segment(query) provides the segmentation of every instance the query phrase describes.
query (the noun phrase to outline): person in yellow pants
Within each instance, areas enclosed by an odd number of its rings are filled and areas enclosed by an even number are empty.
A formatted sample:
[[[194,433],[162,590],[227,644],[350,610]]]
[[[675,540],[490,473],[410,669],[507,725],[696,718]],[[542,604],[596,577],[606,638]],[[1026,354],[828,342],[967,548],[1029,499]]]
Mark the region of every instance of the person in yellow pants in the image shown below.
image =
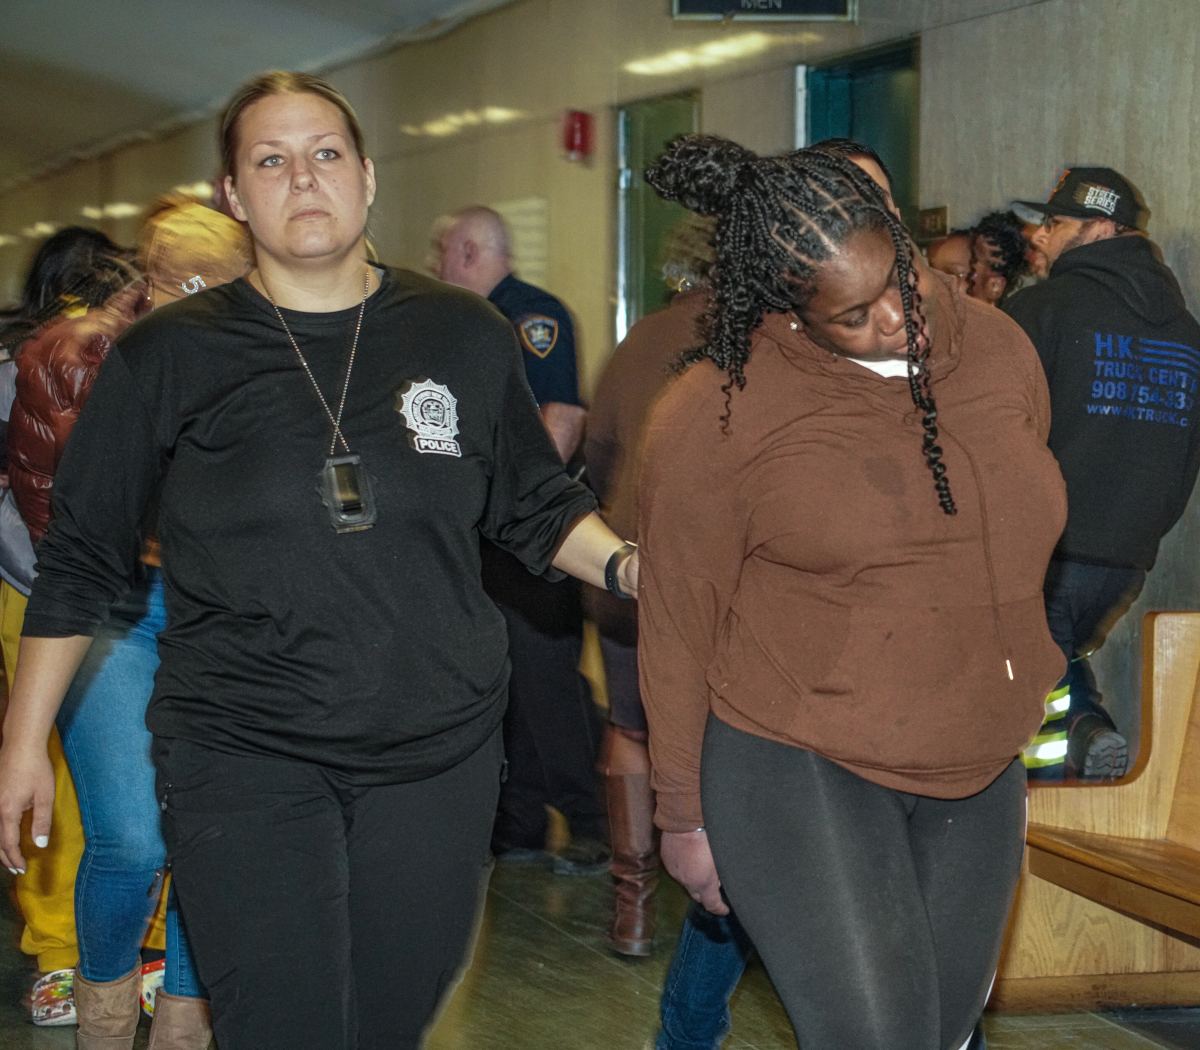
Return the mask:
[[[73,972],[79,960],[74,911],[74,881],[85,841],[75,791],[56,729],[50,731],[49,752],[55,775],[55,796],[53,812],[54,834],[47,849],[34,848],[26,833],[22,848],[29,865],[25,876],[14,881],[18,906],[25,923],[20,943],[21,951],[36,958],[39,973],[31,994],[31,1017],[35,1024],[44,1026],[74,1024]],[[14,673],[27,598],[7,581],[0,581],[0,644],[6,677],[11,682]],[[165,949],[165,891],[145,942],[147,947],[159,950]]]
[[[73,902],[75,876],[84,845],[82,826],[75,791],[57,732],[52,730],[48,748],[55,775],[55,794],[53,817],[55,833],[48,848],[40,849],[25,841],[28,868],[25,876],[15,881],[15,894],[25,923],[20,945],[23,953],[36,957],[39,976],[31,995],[34,1024],[69,1024],[75,1021],[70,976],[61,971],[73,971],[79,960]],[[0,642],[7,679],[12,682],[27,598],[6,581],[0,582]]]

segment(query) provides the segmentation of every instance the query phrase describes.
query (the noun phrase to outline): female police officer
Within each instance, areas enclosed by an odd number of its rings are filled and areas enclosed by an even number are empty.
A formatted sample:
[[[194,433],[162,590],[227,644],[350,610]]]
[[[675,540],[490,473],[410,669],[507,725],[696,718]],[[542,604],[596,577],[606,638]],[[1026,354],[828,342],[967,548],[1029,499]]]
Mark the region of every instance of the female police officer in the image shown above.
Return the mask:
[[[158,495],[168,623],[159,640],[162,663],[149,712],[168,850],[222,1050],[413,1048],[462,959],[471,930],[500,779],[506,667],[504,622],[479,585],[479,534],[515,553],[536,573],[554,567],[627,590],[636,587],[636,561],[592,513],[593,497],[567,479],[530,398],[510,328],[479,299],[421,276],[368,263],[363,228],[376,183],[352,109],[336,90],[305,74],[267,74],[242,87],[221,121],[226,188],[235,215],[250,225],[258,262],[248,278],[165,307],[128,332],[106,361],[57,477],[55,519],[45,540],[0,759],[0,861],[19,870],[18,821],[32,807],[34,835],[47,836],[51,780],[44,744],[55,711],[104,611],[128,586],[145,506]]]

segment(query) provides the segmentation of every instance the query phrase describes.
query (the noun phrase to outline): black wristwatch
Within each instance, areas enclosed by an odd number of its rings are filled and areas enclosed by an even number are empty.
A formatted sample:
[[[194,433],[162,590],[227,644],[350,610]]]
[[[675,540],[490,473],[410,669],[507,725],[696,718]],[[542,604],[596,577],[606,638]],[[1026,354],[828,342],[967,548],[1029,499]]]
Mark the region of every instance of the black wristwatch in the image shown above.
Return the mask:
[[[604,573],[605,585],[608,591],[618,599],[627,600],[632,599],[634,595],[627,593],[621,588],[618,576],[619,567],[627,557],[631,556],[637,549],[637,545],[626,541],[610,555],[606,563]]]

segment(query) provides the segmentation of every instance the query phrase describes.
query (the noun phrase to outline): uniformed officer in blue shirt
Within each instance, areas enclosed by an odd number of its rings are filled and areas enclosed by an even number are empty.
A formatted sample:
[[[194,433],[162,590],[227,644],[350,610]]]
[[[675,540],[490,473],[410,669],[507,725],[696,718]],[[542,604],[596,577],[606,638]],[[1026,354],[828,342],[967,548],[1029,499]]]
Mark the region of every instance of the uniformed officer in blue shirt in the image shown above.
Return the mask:
[[[606,870],[610,857],[594,768],[598,743],[598,713],[578,669],[582,637],[582,613],[579,588],[574,579],[552,584],[527,572],[513,557],[485,542],[483,553],[485,586],[506,617],[510,642],[511,674],[505,740],[509,771],[502,789],[492,848],[500,860],[545,860],[548,804],[560,810],[570,825],[571,843],[552,858],[554,869],[561,874],[588,874]],[[435,275],[487,298],[512,322],[522,351],[526,375],[548,432],[565,464],[573,465],[581,443],[586,412],[579,397],[573,325],[569,313],[557,297],[513,275],[509,232],[500,214],[486,207],[471,205],[438,222],[434,233]]]

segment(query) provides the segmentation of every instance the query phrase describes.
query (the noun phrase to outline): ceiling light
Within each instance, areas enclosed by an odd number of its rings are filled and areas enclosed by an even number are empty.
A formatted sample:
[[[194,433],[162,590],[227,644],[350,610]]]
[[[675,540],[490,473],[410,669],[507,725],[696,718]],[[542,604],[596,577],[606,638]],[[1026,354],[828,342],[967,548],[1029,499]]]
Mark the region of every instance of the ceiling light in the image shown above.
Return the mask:
[[[677,49],[626,63],[623,67],[625,71],[638,75],[659,76],[679,73],[698,68],[713,67],[761,53],[769,48],[778,39],[762,32],[750,32],[711,41],[693,48]]]
[[[57,225],[44,221],[40,221],[24,228],[20,231],[24,237],[32,239],[38,239],[50,236],[59,230]]]
[[[188,184],[181,184],[173,187],[173,192],[206,200],[210,200],[213,196],[214,190],[213,184],[208,181],[203,180]]]
[[[465,129],[485,125],[496,125],[509,123],[527,116],[526,112],[505,107],[487,106],[480,110],[469,110],[456,113],[445,114],[427,121],[420,125],[406,124],[399,126],[402,132],[411,136],[445,137],[456,134]]]
[[[96,221],[106,218],[120,219],[133,217],[139,215],[143,210],[142,206],[126,202],[114,202],[99,206],[90,205],[82,208],[80,214],[90,220]]]

